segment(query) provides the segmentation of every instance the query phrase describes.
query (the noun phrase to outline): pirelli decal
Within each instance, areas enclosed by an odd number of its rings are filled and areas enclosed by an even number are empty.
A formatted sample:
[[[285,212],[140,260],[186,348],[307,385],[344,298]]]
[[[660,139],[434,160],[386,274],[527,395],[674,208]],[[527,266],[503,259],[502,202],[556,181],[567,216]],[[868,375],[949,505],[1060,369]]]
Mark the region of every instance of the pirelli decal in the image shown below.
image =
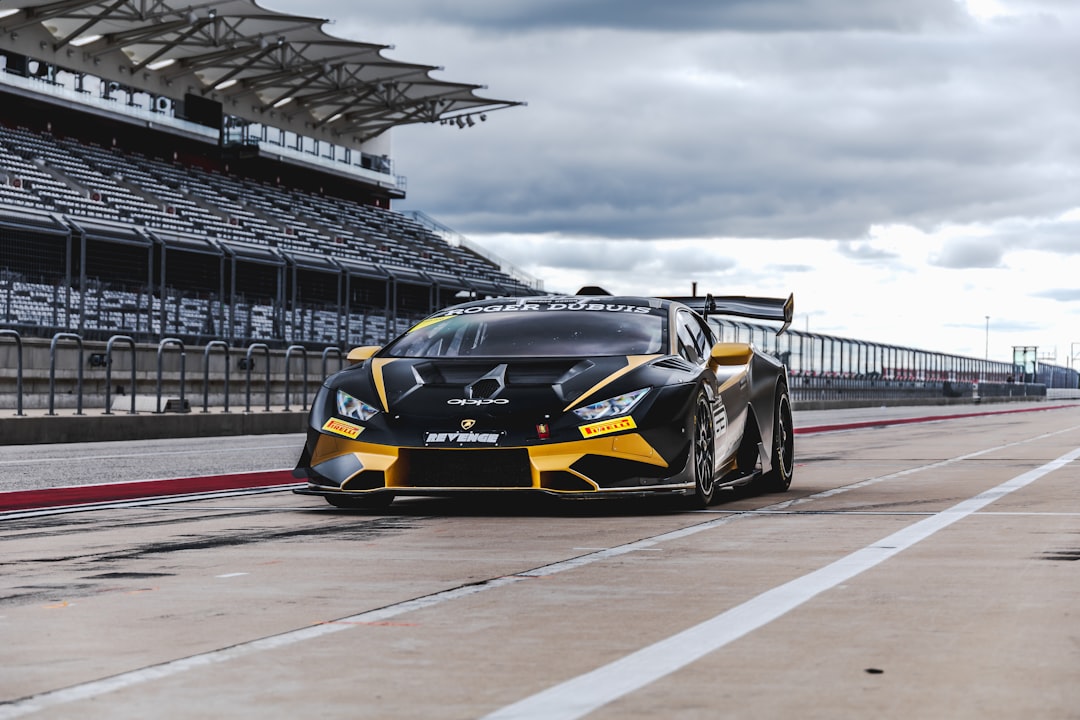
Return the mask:
[[[627,416],[620,418],[579,426],[579,430],[584,438],[590,438],[602,435],[634,429],[637,427],[632,417]]]
[[[322,427],[322,430],[349,438],[354,439],[363,431],[362,427],[346,421],[335,418],[329,418]]]

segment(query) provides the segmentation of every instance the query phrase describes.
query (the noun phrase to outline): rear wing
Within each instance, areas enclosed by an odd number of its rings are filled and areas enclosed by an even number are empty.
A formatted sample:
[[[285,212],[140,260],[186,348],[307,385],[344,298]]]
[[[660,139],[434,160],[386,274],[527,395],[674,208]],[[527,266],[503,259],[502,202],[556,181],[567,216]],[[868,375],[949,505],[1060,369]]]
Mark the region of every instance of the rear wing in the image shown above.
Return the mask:
[[[664,297],[659,299],[679,302],[691,308],[706,318],[710,315],[726,315],[776,321],[783,323],[776,335],[784,333],[793,321],[794,307],[793,293],[787,299],[739,296],[714,296],[710,294],[705,296],[683,297]],[[576,294],[580,296],[610,296],[609,292],[599,286],[587,286],[580,289]]]
[[[686,305],[698,312],[704,317],[711,315],[727,315],[782,322],[782,326],[775,334],[780,335],[786,331],[793,320],[794,308],[793,294],[786,299],[739,296],[717,296],[707,295],[703,297],[669,297],[664,299],[676,301]]]

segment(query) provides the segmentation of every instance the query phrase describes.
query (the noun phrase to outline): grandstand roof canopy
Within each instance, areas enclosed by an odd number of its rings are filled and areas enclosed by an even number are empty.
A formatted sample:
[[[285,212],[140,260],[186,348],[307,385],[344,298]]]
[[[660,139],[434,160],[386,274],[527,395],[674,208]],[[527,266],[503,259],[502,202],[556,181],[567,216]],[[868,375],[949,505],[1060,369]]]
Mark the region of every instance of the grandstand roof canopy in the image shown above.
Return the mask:
[[[390,60],[382,55],[390,46],[343,40],[323,32],[327,19],[291,15],[264,9],[253,0],[219,0],[195,3],[178,0],[6,0],[0,7],[0,46],[77,72],[83,71],[158,95],[179,99],[188,92],[221,102],[227,114],[309,135],[332,137],[337,144],[358,146],[393,126],[434,121],[514,106],[522,103],[480,97],[474,93],[484,86],[448,82],[431,78],[431,72],[442,68]]]

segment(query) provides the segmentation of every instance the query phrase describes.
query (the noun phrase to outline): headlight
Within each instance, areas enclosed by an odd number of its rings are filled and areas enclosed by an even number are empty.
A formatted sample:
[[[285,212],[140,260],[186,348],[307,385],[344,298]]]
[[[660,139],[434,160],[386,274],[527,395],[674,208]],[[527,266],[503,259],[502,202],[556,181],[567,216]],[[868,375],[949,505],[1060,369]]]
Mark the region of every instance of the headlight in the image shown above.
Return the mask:
[[[379,410],[339,389],[336,394],[336,402],[338,414],[342,416],[356,419],[362,421],[367,421],[377,414]]]
[[[587,421],[592,421],[629,413],[640,400],[648,393],[649,389],[645,388],[582,407],[573,411],[577,416]]]

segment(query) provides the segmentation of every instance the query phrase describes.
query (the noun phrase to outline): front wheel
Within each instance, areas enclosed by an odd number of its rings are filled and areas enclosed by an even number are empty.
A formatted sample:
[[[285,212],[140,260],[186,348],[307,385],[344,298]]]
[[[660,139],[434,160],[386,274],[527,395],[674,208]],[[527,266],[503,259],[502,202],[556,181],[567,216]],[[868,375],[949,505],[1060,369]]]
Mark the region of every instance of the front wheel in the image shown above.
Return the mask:
[[[771,469],[761,477],[761,487],[767,492],[784,492],[789,489],[794,467],[794,444],[791,406],[787,387],[782,384],[777,388],[774,413],[773,434],[771,446]]]
[[[716,491],[715,456],[715,430],[712,410],[703,392],[697,400],[694,418],[693,434],[693,459],[694,493],[688,505],[696,509],[704,509],[714,502]]]

